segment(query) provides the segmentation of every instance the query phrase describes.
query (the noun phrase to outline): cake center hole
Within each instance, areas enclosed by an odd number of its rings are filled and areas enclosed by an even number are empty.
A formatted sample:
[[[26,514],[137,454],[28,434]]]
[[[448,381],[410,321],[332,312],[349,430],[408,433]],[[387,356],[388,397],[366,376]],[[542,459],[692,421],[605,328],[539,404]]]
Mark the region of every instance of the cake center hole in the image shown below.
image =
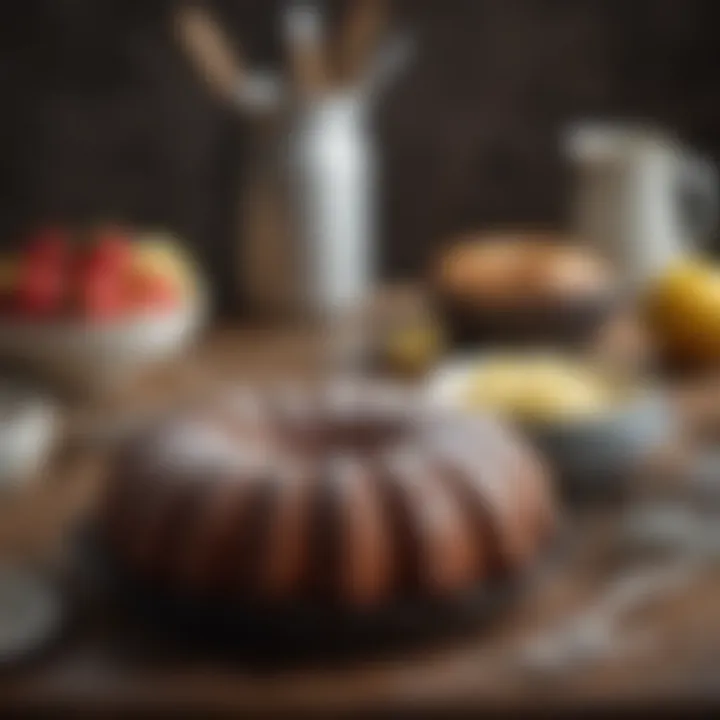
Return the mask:
[[[396,419],[383,419],[333,418],[310,423],[304,426],[291,428],[288,434],[290,442],[300,450],[312,453],[346,453],[356,455],[371,455],[400,440],[406,432],[405,425]]]

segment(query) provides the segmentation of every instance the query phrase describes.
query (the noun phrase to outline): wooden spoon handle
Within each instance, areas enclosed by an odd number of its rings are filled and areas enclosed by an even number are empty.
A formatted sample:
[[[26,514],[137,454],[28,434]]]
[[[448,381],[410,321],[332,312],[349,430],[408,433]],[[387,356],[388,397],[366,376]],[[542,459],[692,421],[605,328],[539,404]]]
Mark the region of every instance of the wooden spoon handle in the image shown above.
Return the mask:
[[[285,10],[284,23],[285,40],[287,47],[288,59],[293,87],[298,98],[306,101],[321,97],[326,91],[329,83],[326,52],[323,34],[323,18],[320,8],[314,3],[300,3],[290,2]]]
[[[216,21],[202,8],[191,6],[182,6],[177,12],[175,18],[175,30],[177,38],[186,51],[202,77],[216,94],[224,100],[233,100],[239,86],[246,78],[247,74],[240,57],[233,49],[229,40]]]
[[[337,35],[335,51],[339,83],[348,85],[358,82],[368,70],[372,55],[379,45],[379,41],[387,27],[389,18],[388,4],[386,0],[354,0],[348,9]]]

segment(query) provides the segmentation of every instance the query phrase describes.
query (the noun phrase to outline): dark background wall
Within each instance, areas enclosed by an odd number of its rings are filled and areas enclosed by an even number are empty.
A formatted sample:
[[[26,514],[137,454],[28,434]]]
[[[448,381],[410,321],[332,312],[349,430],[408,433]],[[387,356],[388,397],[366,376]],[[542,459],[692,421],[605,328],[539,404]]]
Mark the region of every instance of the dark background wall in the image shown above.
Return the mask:
[[[399,10],[418,28],[422,42],[418,60],[400,86],[382,103],[376,119],[385,157],[383,260],[387,274],[405,274],[421,267],[431,246],[444,235],[467,226],[491,223],[563,223],[569,178],[558,150],[558,134],[567,121],[589,115],[642,117],[673,128],[698,147],[720,160],[720,45],[717,41],[720,4],[715,0],[407,0]],[[174,43],[170,29],[173,0],[5,0],[0,28],[0,238],[7,243],[36,218],[79,219],[114,217],[170,226],[183,235],[229,299],[232,277],[228,270],[247,133],[241,121],[210,98]],[[277,2],[265,0],[208,0],[254,64],[276,64],[282,55],[276,38]]]

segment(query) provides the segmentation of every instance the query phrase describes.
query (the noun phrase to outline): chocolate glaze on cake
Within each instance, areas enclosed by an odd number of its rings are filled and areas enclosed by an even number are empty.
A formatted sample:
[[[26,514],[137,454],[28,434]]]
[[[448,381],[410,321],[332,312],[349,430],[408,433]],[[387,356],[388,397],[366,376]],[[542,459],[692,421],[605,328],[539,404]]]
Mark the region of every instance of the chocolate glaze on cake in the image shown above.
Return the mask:
[[[401,598],[448,596],[519,571],[535,557],[553,526],[553,509],[544,466],[520,438],[493,420],[429,407],[411,393],[366,384],[298,391],[229,393],[217,401],[167,420],[125,444],[114,463],[100,520],[103,536],[115,556],[137,575],[179,592],[256,602],[268,606],[302,602],[324,602],[349,607],[372,607]]]

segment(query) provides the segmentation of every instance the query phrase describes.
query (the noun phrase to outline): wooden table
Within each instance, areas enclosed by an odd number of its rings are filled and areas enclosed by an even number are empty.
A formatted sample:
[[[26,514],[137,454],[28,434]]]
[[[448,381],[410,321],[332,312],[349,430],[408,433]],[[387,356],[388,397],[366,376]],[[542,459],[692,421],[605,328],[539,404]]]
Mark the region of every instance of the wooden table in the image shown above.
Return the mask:
[[[583,606],[607,578],[611,562],[607,549],[619,513],[608,509],[575,519],[571,541],[521,598],[502,610],[493,623],[455,640],[380,657],[368,657],[329,665],[259,668],[240,662],[161,645],[146,635],[142,625],[103,602],[82,601],[64,639],[46,655],[0,679],[0,708],[59,710],[94,714],[99,710],[145,711],[163,709],[252,716],[275,715],[337,717],[375,709],[416,714],[451,710],[548,712],[594,706],[698,707],[702,704],[720,705],[720,692],[715,681],[720,661],[720,575],[709,570],[675,596],[648,611],[633,625],[641,638],[643,629],[650,629],[652,642],[630,647],[612,659],[556,675],[530,673],[518,662],[519,650],[530,636]],[[213,380],[278,375],[287,370],[310,372],[316,365],[315,345],[301,334],[246,330],[215,331],[197,350],[118,397],[100,404],[80,405],[71,414],[75,429],[99,417],[161,405],[180,393],[200,390]],[[90,506],[102,453],[82,446],[59,456],[49,477],[0,512],[0,551],[42,554],[57,546],[70,524]]]

